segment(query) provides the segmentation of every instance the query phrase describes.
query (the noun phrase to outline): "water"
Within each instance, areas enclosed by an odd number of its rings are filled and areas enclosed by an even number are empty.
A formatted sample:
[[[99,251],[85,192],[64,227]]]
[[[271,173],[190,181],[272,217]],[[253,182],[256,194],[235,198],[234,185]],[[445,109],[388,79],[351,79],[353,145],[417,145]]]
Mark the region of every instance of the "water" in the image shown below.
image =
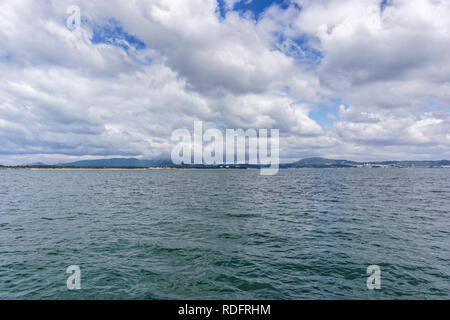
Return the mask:
[[[5,299],[306,299],[449,299],[450,293],[450,169],[298,169],[281,171],[276,177],[262,177],[257,170],[164,170],[20,171],[0,170],[0,298]],[[70,265],[80,265],[82,290],[68,291],[66,285],[66,268]],[[366,268],[373,263],[381,267],[381,290],[368,290],[366,284]]]

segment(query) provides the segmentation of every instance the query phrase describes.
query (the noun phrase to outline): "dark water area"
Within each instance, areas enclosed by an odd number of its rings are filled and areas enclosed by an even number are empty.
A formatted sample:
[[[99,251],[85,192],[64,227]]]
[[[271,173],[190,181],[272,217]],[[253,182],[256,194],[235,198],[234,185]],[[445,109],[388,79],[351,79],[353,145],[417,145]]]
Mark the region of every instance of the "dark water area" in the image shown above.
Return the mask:
[[[0,299],[446,299],[450,298],[450,169],[411,169],[307,169],[281,170],[277,176],[262,176],[255,170],[0,170]],[[68,291],[66,267],[77,264],[81,269],[81,290]],[[381,290],[368,290],[366,269],[370,265],[378,265],[381,270]]]

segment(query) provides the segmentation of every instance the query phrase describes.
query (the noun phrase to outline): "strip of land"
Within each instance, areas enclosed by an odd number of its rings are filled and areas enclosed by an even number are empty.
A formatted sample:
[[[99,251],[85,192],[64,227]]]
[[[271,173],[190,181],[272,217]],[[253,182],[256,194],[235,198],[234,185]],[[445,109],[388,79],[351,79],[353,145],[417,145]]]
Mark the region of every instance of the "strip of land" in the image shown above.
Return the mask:
[[[217,165],[196,165],[186,164],[176,165],[170,160],[143,160],[132,158],[115,158],[113,159],[85,160],[76,162],[51,165],[41,163],[35,164],[16,166],[0,166],[0,169],[14,169],[47,170],[54,169],[63,170],[96,170],[100,169],[111,170],[147,170],[170,169],[259,169],[268,166],[259,165],[243,164],[227,165],[223,164]],[[340,160],[321,158],[307,158],[295,162],[280,164],[280,169],[301,168],[450,168],[450,160],[428,161],[394,161],[360,162],[345,160]]]

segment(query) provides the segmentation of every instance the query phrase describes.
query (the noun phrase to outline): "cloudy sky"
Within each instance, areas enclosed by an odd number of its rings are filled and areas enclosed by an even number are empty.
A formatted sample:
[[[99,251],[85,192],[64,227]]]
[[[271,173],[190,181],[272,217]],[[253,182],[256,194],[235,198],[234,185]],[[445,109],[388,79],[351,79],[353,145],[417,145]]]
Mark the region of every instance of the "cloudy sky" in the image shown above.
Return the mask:
[[[219,128],[276,128],[280,130],[280,155],[285,160],[316,156],[357,160],[404,159],[450,159],[450,0],[293,0],[289,1],[241,0],[97,0],[0,0],[0,164],[46,163],[108,157],[135,157],[144,158],[165,157],[172,149],[170,138],[173,129],[193,127],[193,120],[203,120],[207,126]],[[78,5],[81,11],[81,28],[66,27],[69,5]]]

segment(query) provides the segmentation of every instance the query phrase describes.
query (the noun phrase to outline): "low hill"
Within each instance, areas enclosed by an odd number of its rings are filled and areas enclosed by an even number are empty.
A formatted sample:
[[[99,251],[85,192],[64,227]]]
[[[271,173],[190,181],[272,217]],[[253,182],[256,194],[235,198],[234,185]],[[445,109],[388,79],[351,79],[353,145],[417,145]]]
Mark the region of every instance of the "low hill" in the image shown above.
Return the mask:
[[[260,165],[250,165],[246,164],[236,165],[194,165],[190,164],[174,165],[170,159],[164,159],[142,160],[134,158],[112,158],[109,159],[85,160],[67,163],[62,163],[55,165],[46,165],[41,163],[25,166],[17,166],[20,167],[53,168],[58,167],[91,168],[155,168],[160,167],[165,168],[169,167],[188,168],[221,168],[225,167],[230,168],[260,168]],[[446,167],[450,167],[450,160],[428,161],[392,161],[370,162],[358,162],[346,160],[340,160],[315,157],[303,159],[292,163],[280,164],[280,168],[348,168],[363,167],[382,168],[397,167],[401,168],[410,167],[425,167],[429,168]]]
[[[313,158],[308,158],[300,160],[296,162],[287,164],[284,164],[280,167],[291,168],[334,168],[353,167],[358,163],[346,160],[338,160],[315,157]]]
[[[172,160],[163,160],[165,159],[157,160],[142,160],[134,158],[114,158],[112,159],[84,160],[75,162],[58,164],[58,166],[73,167],[126,167],[133,168],[150,167],[169,167],[173,166]]]

